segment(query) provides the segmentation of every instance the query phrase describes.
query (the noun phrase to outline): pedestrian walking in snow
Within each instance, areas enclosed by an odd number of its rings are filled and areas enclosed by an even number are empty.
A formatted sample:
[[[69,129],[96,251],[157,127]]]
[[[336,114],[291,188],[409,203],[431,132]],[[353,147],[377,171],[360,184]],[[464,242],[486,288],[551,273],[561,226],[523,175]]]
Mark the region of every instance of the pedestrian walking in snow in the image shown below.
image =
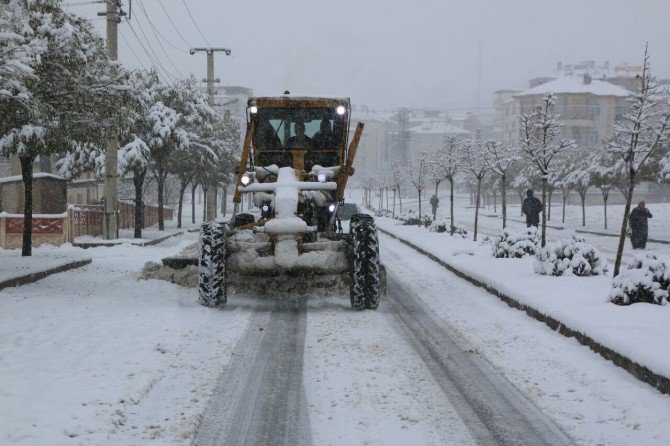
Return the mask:
[[[435,195],[437,194],[433,194],[430,200],[430,203],[432,208],[433,220],[437,219],[436,218],[436,214],[440,199]]]
[[[645,249],[648,236],[648,219],[653,217],[652,215],[645,205],[645,201],[640,201],[635,209],[634,208],[630,215],[631,239],[633,249]]]
[[[527,196],[524,200],[522,206],[522,213],[525,214],[526,218],[527,227],[536,226],[534,227],[539,227],[539,215],[543,208],[542,203],[538,198],[534,197],[533,192],[530,188],[526,193]]]

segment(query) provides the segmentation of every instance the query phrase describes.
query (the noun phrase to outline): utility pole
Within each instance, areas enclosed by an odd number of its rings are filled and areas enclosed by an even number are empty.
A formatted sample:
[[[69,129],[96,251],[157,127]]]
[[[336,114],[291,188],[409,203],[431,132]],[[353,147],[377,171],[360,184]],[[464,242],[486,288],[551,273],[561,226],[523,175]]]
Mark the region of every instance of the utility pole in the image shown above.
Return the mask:
[[[189,53],[193,55],[197,52],[205,52],[207,56],[207,83],[208,101],[210,106],[214,107],[214,98],[215,92],[214,85],[215,81],[214,74],[214,52],[222,52],[226,55],[231,55],[231,50],[227,48],[192,48]],[[206,219],[213,222],[216,218],[216,184],[209,186],[207,191],[206,204]]]
[[[109,240],[118,238],[118,223],[117,219],[118,199],[118,174],[117,169],[118,143],[118,139],[115,126],[111,125],[108,129],[105,165],[104,196],[103,235],[104,239]],[[106,4],[107,6],[106,12],[98,13],[98,15],[106,17],[107,50],[110,59],[114,61],[118,60],[118,24],[123,14],[121,10],[121,0],[107,0]]]

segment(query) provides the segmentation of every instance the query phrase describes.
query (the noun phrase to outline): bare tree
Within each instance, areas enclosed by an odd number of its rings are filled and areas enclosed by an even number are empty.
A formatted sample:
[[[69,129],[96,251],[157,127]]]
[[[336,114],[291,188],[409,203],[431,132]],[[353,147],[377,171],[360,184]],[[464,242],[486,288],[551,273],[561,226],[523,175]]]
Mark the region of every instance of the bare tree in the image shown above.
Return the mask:
[[[396,193],[399,200],[399,212],[402,213],[402,204],[401,189],[407,181],[406,171],[400,162],[397,161],[393,163],[390,173],[389,179],[389,183],[393,192],[393,210],[392,214],[395,218],[396,200]]]
[[[585,226],[585,203],[587,191],[591,184],[591,170],[587,158],[589,151],[583,151],[582,153],[572,158],[572,168],[570,173],[566,175],[566,180],[578,194],[580,196],[582,211],[582,226]]]
[[[617,165],[616,167],[616,162],[611,153],[601,150],[593,159],[589,166],[591,173],[592,181],[593,185],[601,191],[604,207],[604,229],[608,229],[607,204],[610,191],[614,187]]]
[[[659,97],[661,90],[650,72],[648,51],[645,46],[643,70],[639,80],[637,91],[629,96],[628,101],[629,109],[622,119],[615,124],[615,134],[612,142],[608,145],[608,149],[623,160],[626,169],[628,186],[626,196],[626,201],[613,275],[619,274],[629,216],[634,189],[638,179],[637,175],[640,170],[655,152],[660,148],[667,138],[668,134],[668,124],[670,117],[667,111],[661,108],[659,102]]]
[[[484,147],[484,161],[492,172],[500,178],[500,185],[502,200],[502,207],[503,229],[506,228],[507,214],[506,200],[508,176],[514,166],[521,158],[518,148],[512,146],[495,140],[488,140]]]
[[[407,168],[407,177],[409,181],[417,191],[418,195],[419,213],[419,224],[422,224],[422,191],[426,183],[428,168],[428,156],[426,152],[421,152],[417,159],[410,159]]]
[[[453,235],[455,229],[454,216],[454,182],[456,174],[462,167],[462,147],[464,142],[461,134],[450,132],[446,132],[443,138],[443,144],[434,155],[430,158],[429,165],[429,175],[435,182],[436,187],[435,192],[437,196],[439,183],[444,180],[449,181],[450,189],[450,233]]]
[[[482,181],[488,172],[490,168],[484,160],[484,148],[485,144],[478,136],[477,138],[469,139],[463,147],[463,160],[465,168],[473,177],[477,184],[477,188],[475,204],[475,215],[473,240],[477,241],[478,225],[478,216],[480,204]]]
[[[574,142],[570,139],[559,137],[562,125],[558,114],[552,111],[558,100],[557,96],[552,93],[543,95],[542,103],[531,112],[520,115],[520,127],[522,135],[520,149],[533,164],[539,169],[542,185],[542,220],[541,243],[542,248],[546,245],[546,224],[547,220],[546,209],[547,192],[549,176],[558,159],[565,151],[574,148]]]

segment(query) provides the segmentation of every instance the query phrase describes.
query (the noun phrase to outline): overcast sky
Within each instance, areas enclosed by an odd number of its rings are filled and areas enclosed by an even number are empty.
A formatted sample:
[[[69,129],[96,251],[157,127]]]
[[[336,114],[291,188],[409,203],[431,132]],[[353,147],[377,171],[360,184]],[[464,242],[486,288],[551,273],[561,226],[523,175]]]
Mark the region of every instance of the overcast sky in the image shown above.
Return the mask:
[[[224,84],[251,87],[257,95],[276,95],[285,91],[351,96],[353,102],[380,108],[404,106],[434,106],[459,110],[474,107],[478,88],[478,42],[482,47],[481,106],[490,107],[493,90],[526,86],[528,78],[552,74],[557,62],[573,63],[583,60],[640,63],[645,42],[649,42],[653,69],[658,77],[670,77],[670,0],[414,0],[410,1],[390,0],[185,0],[207,41],[213,46],[231,47],[233,54],[229,57],[217,53],[215,72]],[[187,42],[183,42],[161,7],[161,0],[133,0],[132,25],[147,51],[151,51],[140,29],[144,31],[164,68],[177,77],[177,72],[161,49],[158,39],[182,75],[193,73],[200,78],[205,77],[205,54],[190,55],[157,38],[142,11],[142,6],[159,32],[173,45],[183,51],[189,46],[207,46],[191,19],[182,0],[162,0],[162,4]],[[121,34],[146,66],[153,65],[127,23],[121,23]],[[141,66],[127,44],[120,38],[119,59],[132,68]],[[92,19],[104,5],[68,7]],[[103,31],[105,20],[96,20],[96,25]],[[64,4],[82,1],[66,0]],[[126,9],[129,0],[122,0]]]

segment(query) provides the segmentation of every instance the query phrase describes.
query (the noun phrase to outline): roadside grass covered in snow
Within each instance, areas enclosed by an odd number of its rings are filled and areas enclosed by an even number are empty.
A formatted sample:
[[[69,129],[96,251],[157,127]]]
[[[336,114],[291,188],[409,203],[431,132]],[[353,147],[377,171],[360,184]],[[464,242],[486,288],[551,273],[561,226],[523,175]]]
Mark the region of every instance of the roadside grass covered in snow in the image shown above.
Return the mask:
[[[494,258],[488,243],[480,244],[457,237],[451,237],[446,233],[434,233],[422,228],[399,225],[396,221],[386,218],[377,218],[376,223],[378,227],[412,243],[476,279],[525,304],[559,321],[569,328],[587,335],[599,343],[666,377],[670,377],[670,355],[666,354],[670,337],[670,305],[661,306],[644,303],[623,307],[611,303],[609,297],[612,281],[611,274],[586,277],[578,277],[573,275],[557,277],[537,275],[534,271],[535,258],[530,256],[519,259]]]

